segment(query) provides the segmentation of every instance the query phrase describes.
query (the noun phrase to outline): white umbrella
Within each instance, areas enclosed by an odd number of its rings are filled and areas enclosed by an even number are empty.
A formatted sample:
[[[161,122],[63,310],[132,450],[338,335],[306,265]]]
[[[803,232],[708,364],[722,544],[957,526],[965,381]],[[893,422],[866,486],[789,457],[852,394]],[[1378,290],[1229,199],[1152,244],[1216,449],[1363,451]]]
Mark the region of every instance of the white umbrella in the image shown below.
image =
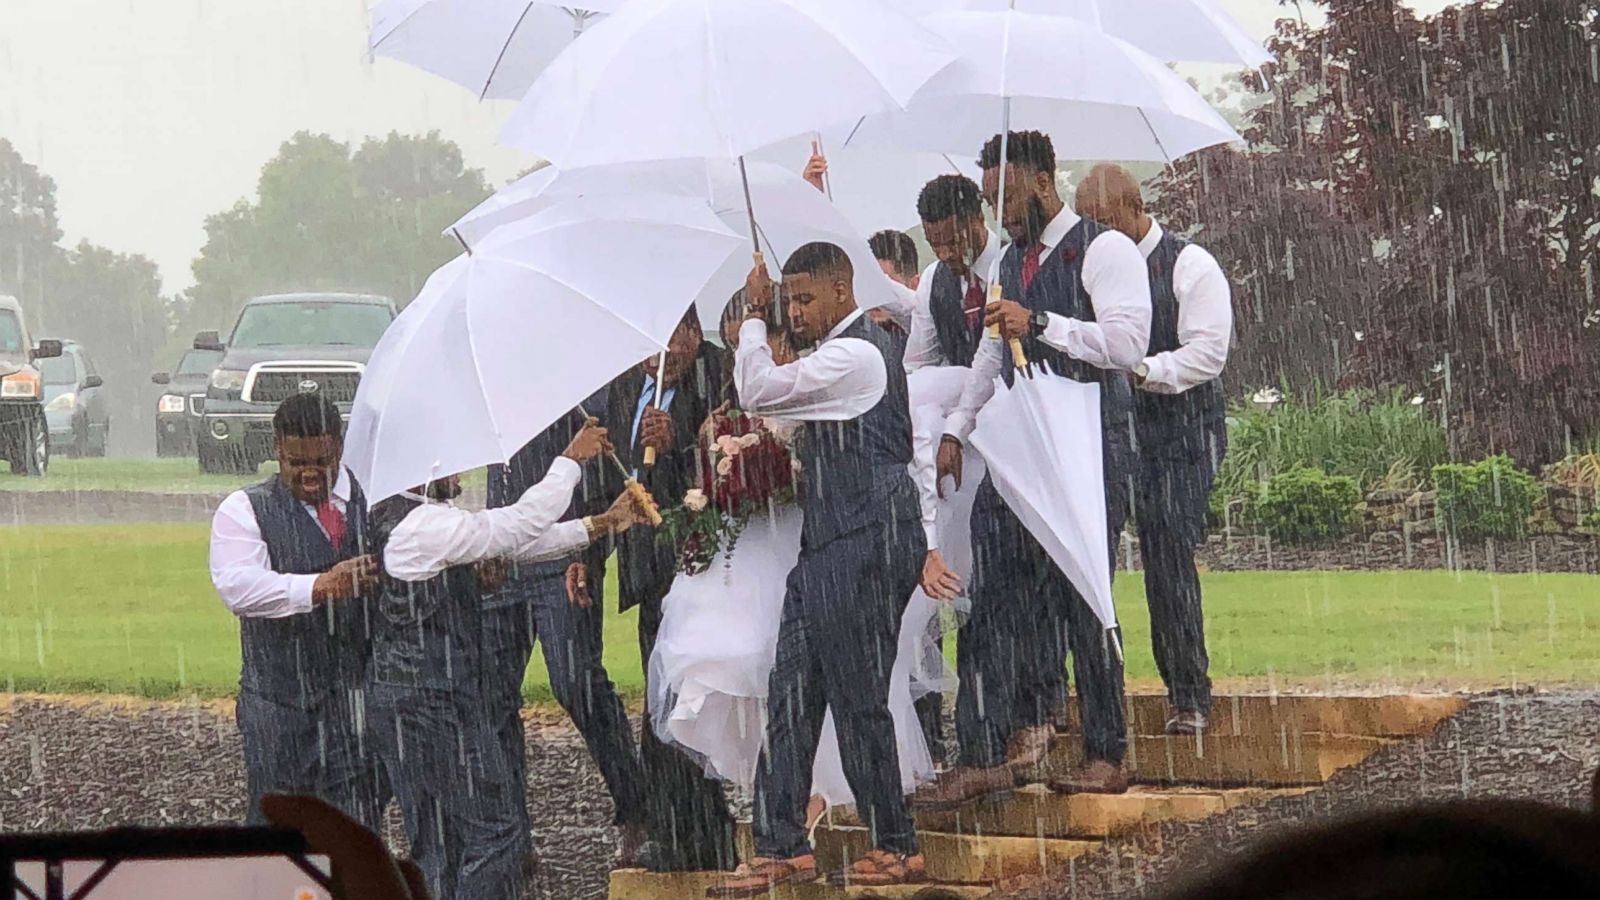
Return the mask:
[[[998,382],[995,395],[980,412],[970,443],[982,454],[998,493],[1084,598],[1107,629],[1117,627],[1111,587],[1111,566],[1103,472],[1100,385],[1049,375],[1033,379],[1017,378],[1010,389]]]
[[[1257,67],[1271,61],[1273,57],[1213,0],[896,0],[904,9],[918,16],[951,11],[1000,11],[1014,7],[1018,12],[1070,16],[1136,46],[1163,61],[1218,63]]]
[[[945,42],[882,0],[632,0],[567,48],[537,79],[502,132],[502,142],[536,154],[563,168],[689,158],[733,159],[779,141],[875,113],[899,109],[929,78],[952,61],[954,54]]]
[[[1052,136],[1058,158],[1170,161],[1208,146],[1240,140],[1239,135],[1193,88],[1154,57],[1073,18],[1017,12],[949,12],[925,17],[922,22],[958,47],[959,61],[932,78],[902,112],[870,117],[863,121],[850,143],[888,144],[929,151],[973,156],[1009,116],[1010,129],[1042,131]]]
[[[524,95],[537,76],[581,31],[619,6],[622,0],[499,0],[383,0],[372,9],[369,48],[374,54],[399,60],[464,86],[481,99],[517,99]]]
[[[499,191],[452,226],[451,231],[470,248],[490,239],[502,227],[572,197],[626,197],[643,191],[692,198],[708,198],[712,210],[730,229],[744,229],[747,222],[745,183],[738,163],[713,159],[623,166],[589,167],[566,172],[550,167],[531,173]],[[764,256],[777,266],[801,245],[821,240],[841,246],[852,259],[856,300],[864,308],[875,308],[896,300],[895,285],[884,275],[865,239],[824,196],[792,170],[771,164],[753,163],[746,165],[749,197],[760,214],[758,229]],[[703,322],[714,332],[726,301],[744,284],[750,268],[749,256],[736,255],[706,282],[696,299]]]
[[[698,200],[637,194],[626,199],[583,198],[556,205],[502,229],[433,274],[416,300],[397,319],[375,350],[354,403],[345,460],[373,503],[435,478],[507,460],[528,441],[620,372],[663,349],[689,304],[711,276],[739,253],[743,241]]]

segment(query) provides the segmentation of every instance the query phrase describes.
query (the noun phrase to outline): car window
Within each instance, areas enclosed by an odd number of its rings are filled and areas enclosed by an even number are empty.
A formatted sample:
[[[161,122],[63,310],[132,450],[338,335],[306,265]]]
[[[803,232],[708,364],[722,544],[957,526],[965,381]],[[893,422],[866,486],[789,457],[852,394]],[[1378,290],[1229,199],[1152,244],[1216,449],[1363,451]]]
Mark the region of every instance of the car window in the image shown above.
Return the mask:
[[[0,353],[13,356],[23,354],[26,349],[20,320],[12,310],[0,310]]]
[[[217,351],[199,350],[194,350],[185,354],[181,360],[175,375],[209,375],[216,367],[223,355]]]
[[[38,365],[42,373],[44,383],[48,385],[75,385],[79,383],[78,368],[73,351],[68,350],[58,357],[39,360]]]
[[[230,342],[230,347],[251,348],[282,346],[310,346],[343,345],[367,348],[375,347],[392,318],[388,307],[371,304],[308,301],[296,303],[266,303],[247,306],[242,313]]]

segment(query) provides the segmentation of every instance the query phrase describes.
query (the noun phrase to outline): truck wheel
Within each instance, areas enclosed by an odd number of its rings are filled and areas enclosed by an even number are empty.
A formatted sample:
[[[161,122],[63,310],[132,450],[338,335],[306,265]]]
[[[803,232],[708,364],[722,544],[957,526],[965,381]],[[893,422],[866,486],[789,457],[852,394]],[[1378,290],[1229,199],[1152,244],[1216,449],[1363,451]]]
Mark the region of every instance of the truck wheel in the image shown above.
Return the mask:
[[[17,427],[13,435],[13,445],[10,457],[11,473],[28,477],[44,477],[48,471],[50,456],[48,424],[42,410],[37,410],[31,418]]]

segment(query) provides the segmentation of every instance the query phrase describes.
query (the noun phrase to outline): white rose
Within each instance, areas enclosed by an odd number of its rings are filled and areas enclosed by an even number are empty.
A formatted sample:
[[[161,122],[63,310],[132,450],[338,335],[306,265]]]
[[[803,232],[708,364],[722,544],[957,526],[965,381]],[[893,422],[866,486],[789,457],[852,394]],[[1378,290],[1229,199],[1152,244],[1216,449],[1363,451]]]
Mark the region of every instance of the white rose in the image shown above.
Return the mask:
[[[703,511],[707,506],[710,501],[702,489],[691,489],[685,494],[684,501],[684,506],[693,512],[698,512]]]

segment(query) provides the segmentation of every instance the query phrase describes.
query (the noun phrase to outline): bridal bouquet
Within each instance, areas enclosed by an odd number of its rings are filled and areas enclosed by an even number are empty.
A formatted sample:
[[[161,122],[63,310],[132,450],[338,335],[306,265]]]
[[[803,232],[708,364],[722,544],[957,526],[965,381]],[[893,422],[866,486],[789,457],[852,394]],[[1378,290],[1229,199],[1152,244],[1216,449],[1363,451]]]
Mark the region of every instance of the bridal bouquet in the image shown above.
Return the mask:
[[[663,538],[681,546],[679,569],[690,576],[706,571],[721,552],[732,550],[749,517],[795,501],[797,470],[787,444],[760,418],[737,412],[715,417],[702,435],[698,464],[701,485],[688,491],[681,505],[664,513]]]

